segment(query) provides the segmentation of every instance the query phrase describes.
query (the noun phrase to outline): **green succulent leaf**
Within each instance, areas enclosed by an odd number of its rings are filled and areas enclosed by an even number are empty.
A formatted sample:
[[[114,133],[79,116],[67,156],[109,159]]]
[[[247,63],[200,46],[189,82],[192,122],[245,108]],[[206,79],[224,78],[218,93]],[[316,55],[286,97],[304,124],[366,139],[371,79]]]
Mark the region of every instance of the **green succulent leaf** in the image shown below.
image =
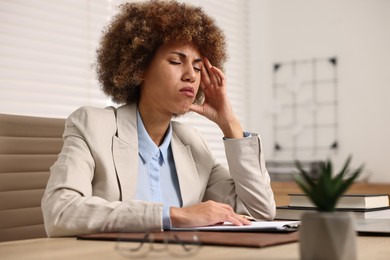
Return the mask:
[[[295,161],[295,164],[298,170],[301,174],[301,175],[304,179],[305,183],[310,186],[313,187],[315,184],[311,177],[309,173],[305,170],[304,169],[302,165],[299,161]]]
[[[355,170],[350,174],[349,166],[352,158],[353,157],[349,156],[343,166],[339,173],[333,176],[333,165],[331,161],[320,162],[318,180],[313,180],[310,174],[305,170],[300,162],[296,160],[295,164],[300,174],[294,176],[294,180],[302,190],[310,199],[319,211],[334,211],[338,200],[343,193],[349,188],[358,177],[363,170],[363,166],[362,166]]]

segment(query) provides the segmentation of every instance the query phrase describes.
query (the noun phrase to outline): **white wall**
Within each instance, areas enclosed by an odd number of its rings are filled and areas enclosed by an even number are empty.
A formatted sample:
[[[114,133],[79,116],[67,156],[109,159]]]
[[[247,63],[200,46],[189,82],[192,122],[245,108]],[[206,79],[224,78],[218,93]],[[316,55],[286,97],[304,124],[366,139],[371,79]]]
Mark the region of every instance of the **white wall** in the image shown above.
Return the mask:
[[[390,59],[390,1],[384,0],[250,0],[251,48],[252,59],[250,63],[250,112],[247,120],[249,128],[261,133],[267,159],[278,159],[273,150],[272,116],[267,112],[272,104],[272,62],[321,57],[337,56],[339,63],[338,69],[339,125],[338,131],[339,141],[339,149],[330,155],[334,160],[338,168],[349,154],[353,154],[353,167],[365,163],[364,177],[371,182],[390,182]]]

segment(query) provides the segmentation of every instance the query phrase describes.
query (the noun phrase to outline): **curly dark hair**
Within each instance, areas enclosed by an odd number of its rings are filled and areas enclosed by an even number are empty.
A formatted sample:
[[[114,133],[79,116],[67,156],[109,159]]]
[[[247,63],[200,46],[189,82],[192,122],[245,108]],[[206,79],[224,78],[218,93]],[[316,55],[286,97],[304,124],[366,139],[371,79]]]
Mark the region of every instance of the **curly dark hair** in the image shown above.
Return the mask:
[[[227,58],[225,37],[223,32],[216,24],[214,20],[206,14],[201,8],[174,1],[163,1],[153,0],[144,2],[127,3],[120,6],[120,12],[115,16],[110,24],[104,30],[97,53],[96,71],[103,90],[115,103],[133,103],[138,101],[142,75],[147,68],[158,48],[164,45],[173,43],[190,44],[196,47],[202,56],[207,57],[213,65],[222,69]],[[203,93],[200,87],[194,102],[200,104],[203,99]]]

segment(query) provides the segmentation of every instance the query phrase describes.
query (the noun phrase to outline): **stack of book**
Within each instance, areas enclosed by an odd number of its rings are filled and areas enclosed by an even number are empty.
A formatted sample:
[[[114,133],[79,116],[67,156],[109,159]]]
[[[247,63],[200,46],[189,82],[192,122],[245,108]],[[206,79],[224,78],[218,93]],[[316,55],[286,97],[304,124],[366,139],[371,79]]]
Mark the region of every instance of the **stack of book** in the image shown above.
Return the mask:
[[[389,195],[385,194],[348,194],[341,196],[336,206],[336,211],[344,211],[353,212],[358,219],[390,219]],[[303,194],[288,194],[289,198],[289,206],[280,206],[276,207],[276,219],[285,220],[300,220],[302,215],[307,212],[312,212],[316,211],[316,207],[311,202],[307,196]]]

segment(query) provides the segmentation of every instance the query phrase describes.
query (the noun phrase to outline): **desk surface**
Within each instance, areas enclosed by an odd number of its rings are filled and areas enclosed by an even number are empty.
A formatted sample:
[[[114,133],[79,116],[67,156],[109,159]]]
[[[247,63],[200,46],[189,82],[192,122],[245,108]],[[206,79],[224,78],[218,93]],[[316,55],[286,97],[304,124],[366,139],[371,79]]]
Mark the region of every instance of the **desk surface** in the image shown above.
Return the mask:
[[[42,238],[38,239],[25,240],[0,243],[0,259],[4,260],[13,259],[35,259],[40,260],[51,259],[69,259],[73,260],[84,259],[108,259],[112,260],[119,259],[125,259],[114,250],[115,242],[91,241],[81,241],[74,238]],[[299,243],[292,243],[288,244],[263,248],[222,247],[216,246],[203,246],[196,256],[184,258],[187,259],[271,259],[286,260],[299,259]],[[390,237],[377,237],[357,236],[358,260],[372,259],[379,260],[384,259],[388,260],[390,253]],[[165,252],[160,253],[150,253],[145,259],[173,259]]]

